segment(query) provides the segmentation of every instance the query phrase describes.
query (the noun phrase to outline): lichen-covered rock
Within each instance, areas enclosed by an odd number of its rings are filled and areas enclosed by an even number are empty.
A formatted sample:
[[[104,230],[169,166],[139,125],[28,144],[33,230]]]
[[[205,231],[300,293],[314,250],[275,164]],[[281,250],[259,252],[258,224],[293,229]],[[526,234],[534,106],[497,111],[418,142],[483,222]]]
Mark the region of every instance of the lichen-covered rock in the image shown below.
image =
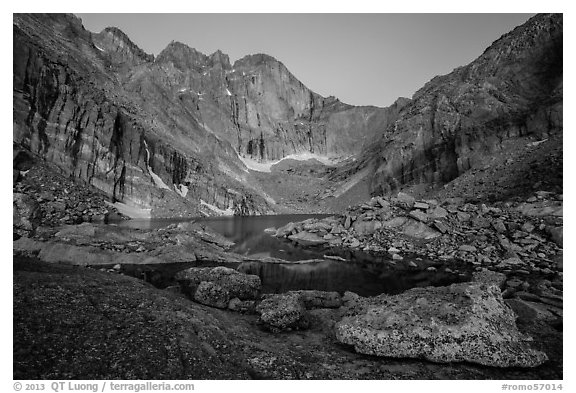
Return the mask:
[[[306,308],[302,296],[297,293],[286,293],[267,296],[257,307],[256,310],[260,315],[259,321],[264,328],[273,332],[278,332],[297,329],[303,329],[308,327],[308,321],[306,317]]]
[[[28,236],[33,233],[38,225],[40,218],[40,205],[28,195],[20,193],[13,193],[13,231],[21,236]]]
[[[325,308],[339,308],[342,304],[342,299],[340,294],[334,291],[330,292],[317,290],[301,290],[297,291],[292,291],[288,293],[295,294],[300,296],[305,305],[306,309]]]
[[[256,302],[257,301],[251,300],[241,300],[237,298],[232,298],[228,303],[228,309],[232,311],[244,313],[249,313],[251,314],[255,312]]]
[[[474,272],[473,275],[472,281],[487,284],[493,284],[499,287],[499,288],[503,288],[505,282],[507,278],[505,274],[485,269],[478,272]]]
[[[233,298],[237,297],[241,300],[253,300],[258,298],[261,288],[261,281],[258,276],[241,273],[236,270],[226,267],[220,266],[212,268],[191,268],[181,271],[176,274],[176,280],[179,281],[184,291],[194,298],[196,292],[202,282],[212,282],[218,285],[229,293],[229,298]]]
[[[213,282],[202,281],[198,286],[194,294],[193,299],[198,303],[217,308],[226,309],[228,305],[230,298],[230,294],[228,290],[217,284]]]
[[[547,357],[545,353],[532,349],[528,344],[531,338],[520,333],[516,326],[514,313],[503,301],[500,290],[497,286],[480,283],[462,283],[444,287],[415,288],[399,295],[391,296],[382,295],[373,299],[354,313],[342,319],[335,327],[338,341],[352,345],[358,353],[399,358],[420,358],[443,363],[463,361],[498,367],[535,367],[546,361]]]

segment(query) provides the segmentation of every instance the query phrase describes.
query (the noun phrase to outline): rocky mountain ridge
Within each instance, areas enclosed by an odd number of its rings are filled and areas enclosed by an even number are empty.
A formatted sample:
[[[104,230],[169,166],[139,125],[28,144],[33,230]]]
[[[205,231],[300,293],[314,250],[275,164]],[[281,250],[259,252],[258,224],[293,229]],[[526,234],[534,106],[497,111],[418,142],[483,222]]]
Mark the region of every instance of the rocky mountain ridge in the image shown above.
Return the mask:
[[[29,15],[15,14],[14,20],[14,141],[44,159],[54,163],[67,175],[104,191],[112,200],[152,211],[152,216],[170,216],[208,214],[259,214],[273,212],[275,203],[265,192],[246,167],[259,162],[276,161],[290,155],[305,153],[337,158],[352,155],[381,128],[382,123],[391,122],[399,108],[355,107],[341,103],[333,97],[323,98],[307,88],[293,76],[281,62],[263,54],[247,56],[231,65],[228,56],[218,51],[208,57],[178,42],[172,42],[156,59],[139,48],[119,29],[108,28],[97,34],[86,31],[74,15]]]
[[[219,50],[209,56],[173,40],[157,57],[144,52],[117,28],[107,28],[97,34],[85,30],[75,15],[14,15],[14,142],[60,168],[64,174],[103,191],[114,202],[121,202],[159,217],[234,214],[258,214],[278,212],[283,208],[282,196],[271,197],[275,181],[250,170],[269,170],[270,165],[284,158],[317,158],[326,163],[348,158],[347,165],[326,172],[331,185],[322,200],[343,199],[332,204],[337,207],[349,200],[358,203],[372,195],[384,195],[406,186],[438,187],[471,170],[488,167],[495,153],[506,154],[506,141],[525,136],[537,140],[562,134],[562,14],[538,15],[493,43],[477,60],[446,75],[434,78],[409,99],[400,98],[388,108],[350,106],[333,97],[321,97],[301,83],[281,62],[265,54],[248,55],[231,64],[228,56]]]
[[[478,58],[466,66],[455,69],[452,73],[434,78],[413,95],[412,101],[402,108],[396,121],[383,130],[378,142],[368,147],[359,155],[360,159],[340,175],[346,178],[369,167],[366,176],[370,182],[370,190],[373,195],[384,195],[407,185],[430,184],[438,186],[450,181],[472,168],[480,168],[489,163],[491,155],[502,149],[503,141],[529,135],[538,140],[562,133],[562,39],[562,14],[539,14],[496,41]]]

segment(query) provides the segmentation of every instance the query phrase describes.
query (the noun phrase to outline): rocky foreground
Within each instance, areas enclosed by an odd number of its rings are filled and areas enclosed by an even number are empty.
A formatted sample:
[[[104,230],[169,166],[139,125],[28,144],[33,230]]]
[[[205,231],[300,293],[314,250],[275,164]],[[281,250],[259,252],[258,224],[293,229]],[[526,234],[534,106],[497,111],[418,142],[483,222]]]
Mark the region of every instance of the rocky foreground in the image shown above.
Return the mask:
[[[343,246],[374,250],[376,242],[390,255],[389,264],[410,253],[439,253],[476,267],[472,281],[441,287],[415,288],[400,294],[362,297],[350,292],[294,291],[277,294],[263,294],[260,276],[243,273],[242,264],[251,260],[227,251],[231,243],[197,224],[185,223],[154,230],[138,230],[94,223],[53,227],[38,226],[31,237],[23,236],[14,242],[14,378],[36,378],[207,379],[288,378],[307,379],[376,378],[389,379],[562,379],[562,277],[561,250],[550,226],[560,223],[561,196],[538,192],[532,200],[506,206],[485,208],[452,200],[440,203],[417,201],[404,194],[391,199],[377,198],[343,216],[292,224],[274,232],[306,245],[333,242]],[[155,265],[164,263],[183,265],[170,285],[160,285],[148,276],[142,277],[164,289],[122,274],[128,265]],[[237,269],[215,265],[236,262]],[[478,224],[484,215],[490,226]],[[388,228],[389,222],[402,223]],[[436,219],[423,221],[434,214]]]
[[[551,326],[544,316],[527,307],[521,307],[514,313],[502,298],[497,283],[502,278],[477,276],[474,282],[443,287],[413,289],[400,295],[365,298],[349,293],[343,295],[313,291],[300,291],[264,296],[257,294],[258,279],[227,268],[191,268],[180,274],[180,286],[160,290],[141,280],[112,272],[44,262],[17,254],[14,264],[14,379],[188,379],[562,379],[562,333]],[[434,353],[436,344],[451,350]]]
[[[310,246],[361,250],[388,256],[390,265],[407,257],[420,256],[433,260],[459,262],[455,265],[468,266],[478,271],[487,270],[504,273],[507,278],[504,294],[506,298],[516,296],[528,301],[540,302],[558,317],[562,316],[562,285],[563,207],[562,195],[546,191],[536,191],[532,197],[487,205],[483,203],[467,203],[461,198],[447,198],[443,200],[417,200],[410,195],[401,192],[392,198],[377,197],[360,206],[349,209],[344,215],[328,217],[322,220],[312,219],[297,223],[290,223],[276,230],[270,229],[274,236],[288,239],[304,246]],[[411,266],[418,267],[418,261],[410,261]]]
[[[350,249],[388,256],[382,263],[397,263],[406,258],[414,269],[475,270],[472,281],[441,287],[415,288],[399,294],[362,297],[350,292],[295,291],[263,295],[261,279],[249,269],[254,260],[229,252],[232,243],[198,224],[186,222],[159,229],[142,230],[101,223],[100,215],[114,214],[101,196],[47,172],[49,179],[41,177],[42,167],[18,170],[14,196],[14,379],[50,378],[157,379],[262,378],[334,379],[345,378],[419,379],[562,379],[562,194],[540,191],[527,198],[489,205],[466,203],[462,199],[418,200],[403,192],[392,198],[378,197],[339,216],[290,224],[272,232],[304,247],[323,247],[331,251]],[[34,185],[55,179],[53,189],[43,191]],[[50,208],[57,202],[66,206],[67,217]],[[171,266],[169,276],[158,274],[153,266]],[[438,262],[427,266],[419,257]],[[258,263],[286,262],[268,259]]]

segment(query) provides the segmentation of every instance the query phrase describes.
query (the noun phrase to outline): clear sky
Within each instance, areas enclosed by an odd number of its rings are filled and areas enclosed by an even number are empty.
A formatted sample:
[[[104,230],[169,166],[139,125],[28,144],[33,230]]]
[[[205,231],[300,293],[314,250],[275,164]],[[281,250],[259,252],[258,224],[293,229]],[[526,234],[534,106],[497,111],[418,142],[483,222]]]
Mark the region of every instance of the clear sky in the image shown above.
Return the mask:
[[[285,64],[288,69],[309,88],[324,96],[334,95],[344,102],[356,105],[389,106],[400,96],[409,97],[434,76],[449,73],[456,67],[467,64],[481,54],[489,45],[503,34],[528,20],[532,14],[509,14],[78,14],[88,30],[98,32],[109,25],[119,27],[139,46],[147,52],[157,55],[171,40],[180,41],[206,54],[210,54],[219,49],[230,56],[232,62],[248,54],[265,53],[273,56]]]

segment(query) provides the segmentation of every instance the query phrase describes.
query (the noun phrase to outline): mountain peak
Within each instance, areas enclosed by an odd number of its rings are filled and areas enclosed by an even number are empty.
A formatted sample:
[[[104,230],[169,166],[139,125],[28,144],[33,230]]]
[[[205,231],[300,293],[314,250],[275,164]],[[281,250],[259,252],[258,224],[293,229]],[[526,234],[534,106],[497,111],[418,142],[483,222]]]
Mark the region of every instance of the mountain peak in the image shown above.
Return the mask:
[[[265,64],[283,64],[279,60],[269,55],[261,53],[247,55],[238,60],[234,64],[234,68],[245,66],[243,67],[254,67]]]
[[[113,61],[117,63],[123,63],[140,64],[146,62],[150,62],[154,60],[154,56],[147,53],[135,44],[123,31],[116,27],[107,27],[99,33],[93,35],[93,41],[100,49],[111,55]]]

